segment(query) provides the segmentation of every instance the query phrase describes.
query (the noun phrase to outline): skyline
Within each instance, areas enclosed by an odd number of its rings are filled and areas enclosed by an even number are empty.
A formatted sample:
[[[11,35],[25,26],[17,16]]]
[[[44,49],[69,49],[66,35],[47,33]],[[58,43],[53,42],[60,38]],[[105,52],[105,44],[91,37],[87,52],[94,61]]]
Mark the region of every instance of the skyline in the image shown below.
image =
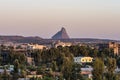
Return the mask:
[[[38,36],[44,38],[51,38],[55,33],[61,29],[61,27],[65,27],[70,38],[96,38],[111,39],[120,40],[119,29],[120,31],[120,0],[102,0],[98,1],[94,0],[86,0],[82,1],[78,0],[53,0],[35,0],[37,1],[29,0],[1,0],[0,3],[0,35],[14,35],[33,36]]]

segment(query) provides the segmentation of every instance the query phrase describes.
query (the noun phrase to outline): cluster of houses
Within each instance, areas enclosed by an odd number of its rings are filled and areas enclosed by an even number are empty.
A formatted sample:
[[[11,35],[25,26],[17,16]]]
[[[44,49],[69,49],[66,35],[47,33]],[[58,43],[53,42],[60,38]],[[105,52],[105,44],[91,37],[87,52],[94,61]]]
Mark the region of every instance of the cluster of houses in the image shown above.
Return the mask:
[[[74,63],[83,65],[87,63],[92,63],[93,62],[93,58],[91,57],[74,57]],[[93,68],[89,65],[85,65],[85,66],[81,68],[81,74],[85,77],[91,79],[92,79],[92,72]]]
[[[83,46],[88,46],[94,49],[95,48],[101,49],[106,48],[114,49],[113,50],[115,55],[116,54],[120,54],[120,43],[114,42],[99,43],[79,43],[81,42],[77,43],[66,42],[62,42],[59,40],[50,44],[43,44],[45,45],[35,44],[24,43],[20,43],[6,42],[0,42],[0,45],[3,45],[7,47],[11,46],[15,49],[18,50],[23,49],[24,50],[28,50],[41,49],[41,50],[45,48],[46,49],[48,49],[52,47],[56,47],[55,48],[59,46],[65,47],[66,46],[76,45]]]
[[[107,43],[101,43],[97,46],[99,46],[99,49],[108,48],[113,50],[114,54],[119,55],[120,53],[120,44],[116,42],[111,42]]]
[[[11,46],[13,47],[15,51],[22,52],[24,52],[26,54],[28,50],[33,50],[38,49],[42,50],[43,49],[48,49],[52,47],[56,47],[55,48],[59,46],[66,47],[64,46],[69,46],[73,45],[73,43],[65,42],[58,41],[56,42],[53,43],[55,44],[45,45],[34,44],[16,43],[9,42],[5,43],[1,43],[1,45],[3,45],[7,47]],[[119,55],[120,53],[120,44],[119,44],[115,42],[111,42],[107,43],[100,43],[96,45],[97,44],[93,45],[95,44],[90,45],[92,44],[87,45],[89,44],[84,44],[82,43],[78,45],[82,46],[91,46],[91,48],[97,48],[101,49],[105,48],[109,48],[113,49],[114,54],[115,54]],[[74,57],[74,61],[75,63],[83,65],[83,64],[87,63],[91,63],[95,60],[91,57]],[[93,68],[91,66],[87,65],[81,68],[81,74],[91,79],[92,79],[92,72]],[[28,54],[27,57],[27,61],[31,66],[33,63],[33,58],[31,58]],[[5,55],[10,54],[7,52],[7,48],[5,51],[4,49],[4,53],[3,51],[2,53],[0,49],[0,54],[4,54]],[[8,68],[10,69],[7,69],[8,72],[12,71],[14,66],[12,65]],[[26,77],[31,77],[35,76],[35,73],[32,73],[32,75],[33,76],[29,75]],[[2,73],[5,71],[2,69],[0,69],[0,73]],[[117,67],[116,71],[120,71]],[[43,77],[40,75],[36,76],[39,77]],[[3,60],[6,60],[5,56]],[[18,79],[21,80],[23,79]]]

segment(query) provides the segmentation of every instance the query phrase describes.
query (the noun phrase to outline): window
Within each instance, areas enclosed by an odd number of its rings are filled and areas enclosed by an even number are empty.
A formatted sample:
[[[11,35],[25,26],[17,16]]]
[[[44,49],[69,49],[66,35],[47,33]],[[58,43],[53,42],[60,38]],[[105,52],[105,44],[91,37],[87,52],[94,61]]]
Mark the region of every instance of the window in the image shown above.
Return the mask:
[[[90,62],[93,60],[89,59]]]
[[[81,60],[84,61],[84,59]]]

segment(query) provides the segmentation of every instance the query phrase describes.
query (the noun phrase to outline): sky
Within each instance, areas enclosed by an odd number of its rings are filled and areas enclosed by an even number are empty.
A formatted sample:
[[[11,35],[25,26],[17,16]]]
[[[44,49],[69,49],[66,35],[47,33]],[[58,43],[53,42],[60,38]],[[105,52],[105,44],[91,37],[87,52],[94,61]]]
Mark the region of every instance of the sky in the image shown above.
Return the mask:
[[[38,36],[44,38],[50,38],[58,31],[63,27],[65,27],[69,36],[72,38],[90,38],[111,39],[120,40],[120,0],[0,0],[0,35],[13,35],[32,36]]]

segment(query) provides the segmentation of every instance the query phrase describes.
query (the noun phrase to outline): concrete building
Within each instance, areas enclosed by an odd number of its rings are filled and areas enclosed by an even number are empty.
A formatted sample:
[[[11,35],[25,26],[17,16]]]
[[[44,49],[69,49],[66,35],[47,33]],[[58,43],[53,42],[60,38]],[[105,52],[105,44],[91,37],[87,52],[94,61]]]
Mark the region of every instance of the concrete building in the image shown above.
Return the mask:
[[[118,52],[120,55],[120,44],[118,44]]]
[[[109,48],[112,48],[114,52],[114,54],[119,54],[118,43],[114,42],[109,42]]]
[[[103,43],[99,44],[99,49],[110,48],[108,49],[113,49],[113,53],[118,55],[119,53],[119,46],[117,42],[111,42],[107,43]]]

